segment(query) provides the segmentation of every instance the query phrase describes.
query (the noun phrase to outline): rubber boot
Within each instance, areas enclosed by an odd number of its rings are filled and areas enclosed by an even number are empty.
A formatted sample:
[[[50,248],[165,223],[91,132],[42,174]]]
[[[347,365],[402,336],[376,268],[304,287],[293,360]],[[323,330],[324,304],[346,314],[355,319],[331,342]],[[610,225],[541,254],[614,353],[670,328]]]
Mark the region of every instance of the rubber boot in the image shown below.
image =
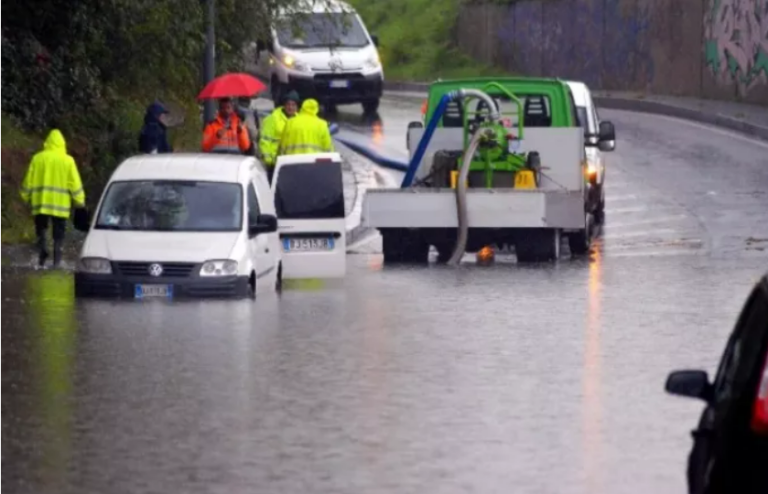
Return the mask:
[[[59,241],[54,241],[54,251],[53,253],[54,257],[53,262],[53,266],[55,269],[59,268],[61,263],[63,250],[63,242]]]
[[[38,237],[37,245],[39,254],[38,259],[38,266],[41,268],[45,266],[45,263],[49,255],[46,244],[46,239],[44,234]]]

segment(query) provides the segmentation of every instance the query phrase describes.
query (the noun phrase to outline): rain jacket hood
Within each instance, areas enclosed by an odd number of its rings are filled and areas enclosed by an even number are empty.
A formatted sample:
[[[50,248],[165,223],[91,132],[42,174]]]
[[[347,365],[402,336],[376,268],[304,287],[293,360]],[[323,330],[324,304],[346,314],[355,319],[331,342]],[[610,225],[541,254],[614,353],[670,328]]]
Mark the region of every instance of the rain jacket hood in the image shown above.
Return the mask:
[[[23,201],[29,204],[33,215],[45,215],[63,218],[68,218],[72,204],[78,207],[85,206],[85,196],[80,176],[73,157],[67,154],[65,140],[61,132],[57,129],[52,129],[44,143],[43,149],[33,156],[21,186],[20,194]]]
[[[300,113],[312,116],[317,116],[319,112],[319,104],[317,100],[311,98],[304,101],[301,107]]]
[[[66,142],[64,138],[62,133],[57,129],[53,129],[49,134],[44,142],[43,149],[47,151],[55,151],[60,152],[66,154]]]
[[[156,123],[164,126],[160,120],[160,115],[168,113],[167,109],[163,105],[159,103],[155,102],[148,107],[145,114],[144,121],[145,124]]]

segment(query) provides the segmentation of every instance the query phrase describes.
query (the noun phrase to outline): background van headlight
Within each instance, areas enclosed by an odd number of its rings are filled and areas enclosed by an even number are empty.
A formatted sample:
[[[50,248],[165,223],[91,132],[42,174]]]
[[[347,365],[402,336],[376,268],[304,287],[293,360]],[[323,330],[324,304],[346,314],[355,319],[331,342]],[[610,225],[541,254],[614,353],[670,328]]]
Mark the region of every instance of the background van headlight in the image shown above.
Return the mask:
[[[365,64],[366,68],[373,69],[377,69],[381,67],[381,63],[378,54],[374,54],[366,60]]]
[[[94,274],[112,274],[111,263],[108,259],[93,257],[83,257],[78,260],[76,269],[80,272]]]
[[[284,65],[289,68],[299,71],[304,72],[309,72],[310,70],[309,66],[301,61],[297,61],[293,56],[289,55],[284,55],[282,60]]]
[[[231,276],[237,273],[238,265],[237,261],[231,260],[209,260],[204,263],[200,270],[200,276]]]

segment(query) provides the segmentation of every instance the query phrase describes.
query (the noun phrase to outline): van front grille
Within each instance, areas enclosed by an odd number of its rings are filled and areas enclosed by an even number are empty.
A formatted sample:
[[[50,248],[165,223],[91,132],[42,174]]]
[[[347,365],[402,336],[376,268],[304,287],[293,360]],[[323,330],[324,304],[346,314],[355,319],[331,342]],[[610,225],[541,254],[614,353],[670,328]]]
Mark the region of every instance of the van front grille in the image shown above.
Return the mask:
[[[114,265],[120,273],[126,276],[150,276],[150,266],[154,264],[159,264],[162,268],[162,273],[158,278],[181,278],[188,277],[196,265],[193,263],[160,262],[157,263],[149,262],[116,262]]]

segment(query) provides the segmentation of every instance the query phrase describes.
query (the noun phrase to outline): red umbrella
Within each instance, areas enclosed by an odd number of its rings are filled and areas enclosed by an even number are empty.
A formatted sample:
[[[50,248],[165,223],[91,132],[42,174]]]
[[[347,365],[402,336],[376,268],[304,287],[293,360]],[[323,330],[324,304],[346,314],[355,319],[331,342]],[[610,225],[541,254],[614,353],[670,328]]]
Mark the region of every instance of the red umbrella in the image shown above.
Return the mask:
[[[250,75],[243,73],[229,73],[216,78],[209,83],[198,95],[198,100],[209,99],[214,99],[230,97],[251,97],[258,93],[267,89],[266,85],[256,78]]]

